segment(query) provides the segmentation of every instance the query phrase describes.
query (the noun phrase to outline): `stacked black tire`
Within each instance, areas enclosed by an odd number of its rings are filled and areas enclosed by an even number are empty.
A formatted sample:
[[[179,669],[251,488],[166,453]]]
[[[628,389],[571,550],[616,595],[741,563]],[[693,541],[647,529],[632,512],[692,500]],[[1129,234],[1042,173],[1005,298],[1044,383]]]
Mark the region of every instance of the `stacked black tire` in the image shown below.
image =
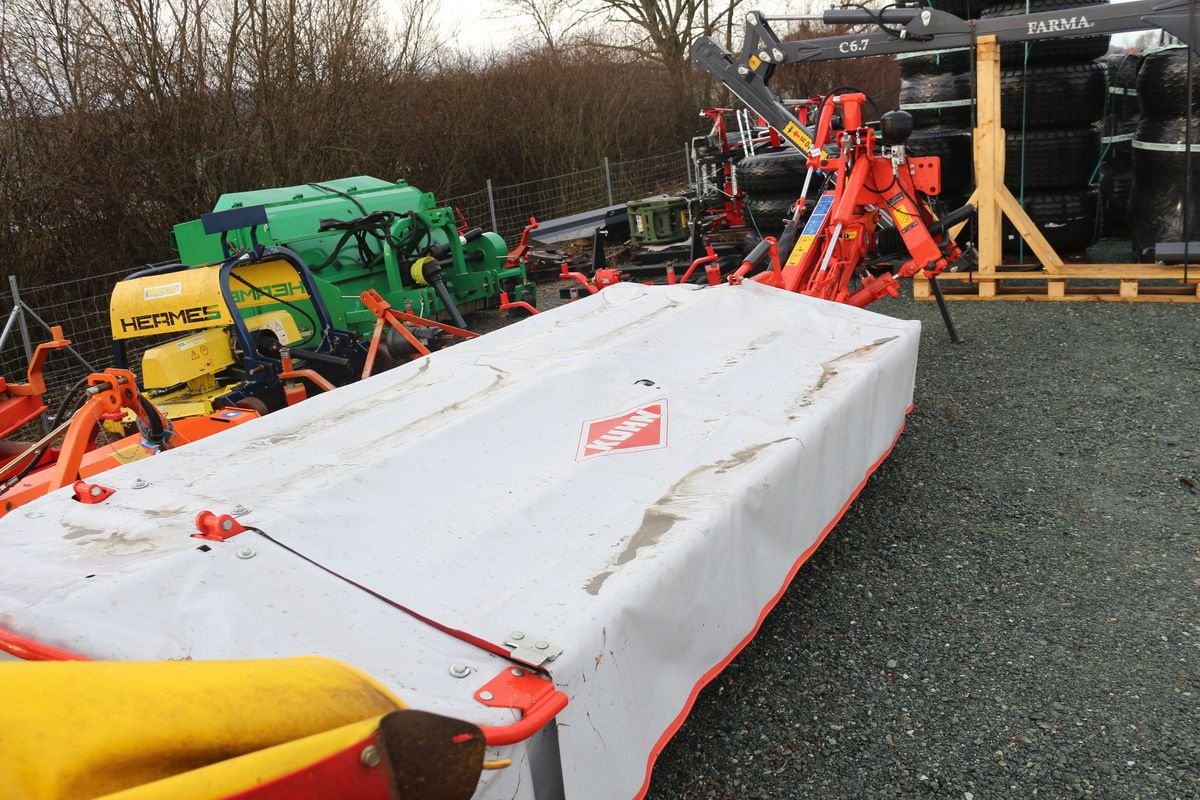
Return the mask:
[[[901,76],[900,108],[913,115],[914,131],[908,142],[908,149],[914,156],[939,156],[941,161],[942,192],[933,204],[940,215],[961,207],[971,191],[973,184],[972,114],[975,96],[972,72],[973,50],[960,50],[910,54],[898,57]],[[967,19],[978,18],[985,5],[981,0],[932,0],[931,7]]]
[[[1163,50],[1146,55],[1137,79],[1137,91],[1142,113],[1132,147],[1133,177],[1131,196],[1131,228],[1134,250],[1145,260],[1153,260],[1155,245],[1160,242],[1182,242],[1184,237],[1186,204],[1186,231],[1190,241],[1200,240],[1200,120],[1196,120],[1200,104],[1188,98],[1187,87],[1189,61],[1187,47]],[[1200,59],[1193,56],[1191,68],[1194,95],[1200,94]],[[1189,139],[1191,144],[1190,174],[1187,153]]]
[[[1136,89],[1136,80],[1143,58],[1135,53],[1111,54],[1104,59],[1108,72],[1109,91],[1107,108],[1103,123],[1103,140],[1104,153],[1100,181],[1101,197],[1103,208],[1103,233],[1107,236],[1125,237],[1129,235],[1130,199],[1133,174],[1133,156],[1132,143],[1140,117],[1140,104]]]
[[[792,147],[783,150],[756,154],[742,159],[735,167],[738,188],[745,193],[744,208],[748,226],[763,236],[776,236],[782,231],[793,205],[802,191],[807,171],[807,158]],[[815,173],[810,186],[810,200],[819,192],[824,178],[823,173]]]
[[[1101,131],[1098,125],[1105,113],[1108,69],[1099,59],[1108,52],[1109,36],[1094,36],[1001,45],[1001,115],[1006,134],[1005,182],[1054,249],[1064,255],[1082,253],[1100,237],[1101,216],[1098,168],[1101,154]],[[1086,14],[1086,8],[1108,2],[1093,0],[1007,0],[989,5],[981,15],[982,19],[1054,11]],[[1005,253],[1020,253],[1023,240],[1008,223],[1003,232]]]

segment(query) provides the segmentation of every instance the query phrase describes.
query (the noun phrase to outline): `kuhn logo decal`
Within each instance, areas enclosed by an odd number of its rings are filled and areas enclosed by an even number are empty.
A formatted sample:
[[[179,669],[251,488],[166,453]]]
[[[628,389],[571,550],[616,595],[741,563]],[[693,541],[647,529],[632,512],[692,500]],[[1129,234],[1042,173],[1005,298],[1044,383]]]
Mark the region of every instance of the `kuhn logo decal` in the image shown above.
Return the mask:
[[[1027,23],[1029,34],[1064,32],[1076,30],[1083,30],[1095,27],[1094,23],[1090,23],[1084,15],[1070,17],[1054,18],[1049,20],[1032,22]]]
[[[640,451],[665,447],[667,443],[667,399],[659,399],[611,417],[583,422],[576,460],[582,460],[596,456],[619,452]]]

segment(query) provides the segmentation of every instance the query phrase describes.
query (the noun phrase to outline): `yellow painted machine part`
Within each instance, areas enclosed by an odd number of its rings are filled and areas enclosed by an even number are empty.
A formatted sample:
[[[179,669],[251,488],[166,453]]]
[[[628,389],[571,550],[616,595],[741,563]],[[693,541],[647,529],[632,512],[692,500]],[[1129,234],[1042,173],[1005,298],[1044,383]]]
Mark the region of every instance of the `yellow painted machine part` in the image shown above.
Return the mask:
[[[68,662],[0,663],[0,774],[6,795],[35,800],[66,798],[88,800],[375,718],[405,705],[371,678],[346,665],[316,656],[290,659],[235,662]],[[277,760],[273,756],[253,770],[275,764],[283,772],[291,756]],[[297,744],[296,758],[306,758],[312,751]]]
[[[187,382],[204,375],[211,375],[230,366],[235,363],[228,333],[221,329],[209,329],[147,349],[142,358],[142,376],[145,389],[161,389]]]
[[[378,729],[381,716],[234,758],[133,788],[106,795],[98,800],[220,800],[292,773],[363,741]]]
[[[246,327],[251,331],[263,329],[269,329],[274,332],[282,345],[291,345],[301,341],[301,334],[293,316],[287,311],[280,309],[245,317]]]
[[[212,265],[152,276],[121,281],[116,284],[110,299],[110,327],[114,339],[136,338],[223,327],[233,324],[220,285],[220,265]],[[230,281],[230,291],[236,307],[244,309],[277,304],[279,298],[292,302],[309,298],[296,271],[287,261],[276,259],[238,267],[232,272],[267,293],[261,293],[237,281]]]

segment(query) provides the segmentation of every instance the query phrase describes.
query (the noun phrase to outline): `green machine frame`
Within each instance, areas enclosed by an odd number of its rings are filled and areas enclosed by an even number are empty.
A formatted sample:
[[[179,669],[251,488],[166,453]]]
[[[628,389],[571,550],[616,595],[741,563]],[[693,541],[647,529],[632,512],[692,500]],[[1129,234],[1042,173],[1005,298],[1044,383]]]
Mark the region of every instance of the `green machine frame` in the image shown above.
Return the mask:
[[[365,175],[317,183],[221,195],[214,212],[263,205],[269,221],[257,232],[260,244],[287,246],[308,264],[335,327],[369,335],[377,319],[358,299],[366,289],[375,289],[394,307],[428,317],[450,317],[494,304],[503,291],[511,298],[535,304],[535,287],[529,280],[525,264],[507,265],[508,249],[500,235],[475,229],[460,233],[454,209],[437,206],[434,196],[402,182],[392,183]],[[222,261],[221,237],[205,233],[200,219],[175,225],[174,236],[181,262],[190,266]],[[266,295],[303,304],[301,286],[258,287]],[[253,246],[248,228],[228,232],[230,247],[249,251]],[[446,307],[448,298],[456,309]]]

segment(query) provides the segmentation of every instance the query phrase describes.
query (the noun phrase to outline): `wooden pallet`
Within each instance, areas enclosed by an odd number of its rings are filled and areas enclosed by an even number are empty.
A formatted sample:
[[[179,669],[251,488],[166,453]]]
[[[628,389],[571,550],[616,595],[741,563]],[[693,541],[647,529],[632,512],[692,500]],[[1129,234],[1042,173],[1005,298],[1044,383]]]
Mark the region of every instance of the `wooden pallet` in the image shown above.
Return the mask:
[[[1183,267],[1142,264],[1090,264],[1086,265],[1063,265],[1052,270],[1032,270],[956,273],[943,273],[938,279],[947,300],[1073,301],[1170,302],[1200,303],[1200,265],[1190,267],[1185,278]],[[929,282],[918,275],[913,284],[914,298],[921,300],[934,299]]]
[[[1185,267],[1138,264],[1065,264],[1004,183],[1005,133],[1001,124],[1000,77],[1000,48],[995,36],[983,36],[976,43],[976,95],[977,125],[973,134],[976,187],[968,202],[977,208],[978,270],[970,273],[944,273],[937,279],[947,300],[1099,301],[1200,302],[1200,266],[1189,268],[1185,277]],[[1002,219],[1007,217],[1042,267],[1006,271],[1002,259]],[[914,282],[914,298],[927,300],[933,297],[929,282],[919,277]],[[950,232],[956,236],[963,223]]]

